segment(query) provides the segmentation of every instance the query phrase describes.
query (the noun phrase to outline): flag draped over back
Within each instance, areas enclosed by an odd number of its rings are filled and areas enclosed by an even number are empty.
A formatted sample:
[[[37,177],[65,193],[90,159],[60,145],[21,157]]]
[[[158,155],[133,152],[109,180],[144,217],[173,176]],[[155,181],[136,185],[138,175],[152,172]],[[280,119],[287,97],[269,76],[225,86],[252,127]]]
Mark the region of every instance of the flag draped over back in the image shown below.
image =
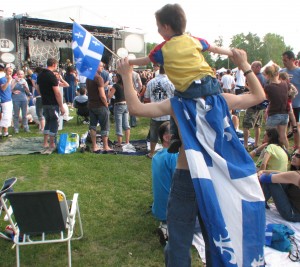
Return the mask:
[[[72,42],[72,47],[74,55],[75,60],[76,68],[79,74],[93,80],[102,57],[104,50],[104,45],[80,25],[75,22],[73,23]]]
[[[213,266],[217,267],[224,266],[264,266],[263,252],[265,229],[265,210],[264,197],[258,180],[254,163],[242,145],[234,130],[227,104],[222,95],[216,95],[201,99],[183,99],[176,97],[171,99],[172,107],[177,118],[187,159],[197,198],[198,208],[209,236],[209,244]]]

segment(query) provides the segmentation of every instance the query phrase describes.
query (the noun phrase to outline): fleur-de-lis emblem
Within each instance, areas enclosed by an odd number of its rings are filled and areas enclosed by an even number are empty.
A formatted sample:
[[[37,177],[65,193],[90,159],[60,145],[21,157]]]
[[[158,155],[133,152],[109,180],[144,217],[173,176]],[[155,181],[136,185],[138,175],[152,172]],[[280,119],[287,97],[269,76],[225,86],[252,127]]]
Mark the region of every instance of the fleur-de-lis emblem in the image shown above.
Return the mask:
[[[82,36],[81,32],[76,33],[74,35],[78,38],[83,38],[83,34]]]
[[[218,246],[220,249],[221,254],[225,254],[223,253],[226,252],[230,255],[230,260],[228,261],[232,264],[237,264],[237,261],[236,256],[233,249],[229,235],[228,233],[227,236],[228,237],[223,238],[220,234],[219,236],[219,240],[215,240],[214,238],[214,242],[217,248]]]
[[[255,258],[251,264],[251,267],[258,267],[265,266],[264,257],[260,255],[259,254],[259,258],[257,261]]]
[[[92,41],[92,43],[96,46],[100,46],[99,42],[95,41]]]

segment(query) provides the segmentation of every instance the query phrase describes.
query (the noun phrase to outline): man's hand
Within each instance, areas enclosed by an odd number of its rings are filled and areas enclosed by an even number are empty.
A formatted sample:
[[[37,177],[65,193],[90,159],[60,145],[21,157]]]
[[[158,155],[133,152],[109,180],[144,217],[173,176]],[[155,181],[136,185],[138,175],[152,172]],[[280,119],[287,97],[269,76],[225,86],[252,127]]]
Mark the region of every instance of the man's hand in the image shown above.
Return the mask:
[[[133,66],[129,64],[128,58],[123,58],[125,59],[119,59],[117,62],[117,72],[121,74],[122,76],[125,75],[132,75],[133,67]]]
[[[247,55],[245,51],[244,50],[236,49],[232,49],[233,56],[230,57],[230,58],[235,65],[236,65],[245,72],[246,71],[247,71],[252,68],[251,67],[247,60]]]
[[[65,110],[63,106],[61,106],[60,109],[60,114],[62,117],[65,113]]]
[[[7,75],[5,76],[8,82],[10,82],[12,79],[12,75]]]

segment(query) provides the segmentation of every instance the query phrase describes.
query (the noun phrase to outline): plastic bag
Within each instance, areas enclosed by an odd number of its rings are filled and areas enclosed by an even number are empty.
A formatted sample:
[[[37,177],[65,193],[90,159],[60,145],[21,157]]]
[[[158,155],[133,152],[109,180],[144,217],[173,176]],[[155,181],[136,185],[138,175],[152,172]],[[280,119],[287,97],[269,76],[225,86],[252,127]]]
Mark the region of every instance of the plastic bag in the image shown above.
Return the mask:
[[[79,147],[79,135],[76,133],[69,133],[71,134],[65,133],[61,133],[60,136],[58,146],[57,148],[58,154],[70,154],[76,152],[78,147]]]

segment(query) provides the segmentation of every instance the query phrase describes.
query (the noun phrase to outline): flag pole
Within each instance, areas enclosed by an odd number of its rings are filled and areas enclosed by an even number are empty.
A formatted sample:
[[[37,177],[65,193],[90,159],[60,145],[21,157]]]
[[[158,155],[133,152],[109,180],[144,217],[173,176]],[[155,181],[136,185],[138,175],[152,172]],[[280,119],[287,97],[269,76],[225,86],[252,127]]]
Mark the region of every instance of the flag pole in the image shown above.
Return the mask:
[[[110,49],[106,46],[99,40],[98,39],[99,43],[100,41],[101,43],[111,54],[119,59],[121,59],[121,57],[120,57]],[[76,21],[74,19],[70,17],[70,21],[71,19],[74,23]]]

